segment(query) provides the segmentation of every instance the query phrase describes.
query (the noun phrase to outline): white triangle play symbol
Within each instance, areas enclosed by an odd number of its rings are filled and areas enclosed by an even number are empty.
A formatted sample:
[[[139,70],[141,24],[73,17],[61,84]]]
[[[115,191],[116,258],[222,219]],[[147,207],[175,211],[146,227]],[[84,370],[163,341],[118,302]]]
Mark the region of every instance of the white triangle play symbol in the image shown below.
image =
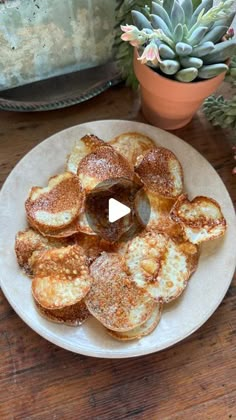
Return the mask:
[[[116,221],[130,213],[131,209],[125,205],[115,199],[111,198],[109,200],[109,222],[112,223]]]

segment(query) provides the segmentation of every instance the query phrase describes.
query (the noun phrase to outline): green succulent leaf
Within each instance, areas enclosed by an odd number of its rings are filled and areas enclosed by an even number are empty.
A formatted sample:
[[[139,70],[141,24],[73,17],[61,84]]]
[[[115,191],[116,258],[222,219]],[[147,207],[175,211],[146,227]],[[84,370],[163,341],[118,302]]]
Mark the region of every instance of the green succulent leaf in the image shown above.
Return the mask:
[[[199,16],[199,14],[203,11],[205,13],[213,7],[213,0],[203,0],[195,10],[192,17],[191,21],[191,25],[193,25],[198,20]]]
[[[164,8],[155,2],[152,2],[152,14],[159,16],[166,24],[169,29],[172,30],[172,24],[168,14]]]
[[[200,58],[194,57],[180,57],[180,62],[182,66],[182,67],[186,68],[193,67],[198,69],[202,67],[203,66],[203,62]]]
[[[192,0],[183,0],[182,4],[181,5],[184,11],[185,17],[185,23],[188,24],[191,20],[193,12],[193,5]]]
[[[180,22],[176,27],[174,31],[174,38],[175,42],[179,42],[182,41],[183,37],[183,26]]]
[[[236,12],[232,12],[227,15],[229,16],[225,16],[225,17],[218,20],[213,24],[213,27],[218,26],[227,26],[228,29],[231,25],[233,21],[236,14]]]
[[[211,8],[207,11],[203,9],[200,13],[197,18],[197,23],[200,24],[207,25],[211,25],[218,22],[222,20],[222,18],[228,17],[230,13],[230,7],[234,4],[234,0],[225,0],[223,3],[222,1],[218,4]]]
[[[223,26],[219,25],[221,26],[213,26],[211,30],[203,37],[202,42],[213,41],[211,42],[216,43],[220,41],[221,39],[226,33],[228,29],[228,27],[227,26]]]
[[[199,77],[203,79],[207,79],[212,78],[228,70],[228,66],[225,64],[219,63],[221,64],[215,64],[202,66],[200,70],[199,71]]]
[[[155,31],[155,38],[160,40],[161,41],[162,41],[172,48],[176,47],[175,46],[175,45],[174,41],[167,36],[161,29],[159,29]]]
[[[171,16],[171,20],[173,28],[175,28],[178,24],[179,23],[184,24],[185,22],[185,16],[184,11],[180,4],[175,0],[174,0],[173,9],[172,7]]]
[[[144,29],[142,28],[147,28],[152,29],[152,27],[149,21],[141,12],[134,10],[130,12],[131,13],[134,25],[140,30]]]
[[[192,55],[192,56],[199,57],[203,57],[212,52],[213,50],[214,52],[215,47],[214,43],[210,41],[208,41],[203,43],[197,47],[193,48]]]
[[[163,0],[163,6],[166,11],[170,17],[172,9],[173,8],[174,0]]]
[[[159,52],[162,59],[174,59],[176,55],[175,54],[175,53],[168,45],[164,44],[160,44],[159,48]]]
[[[168,37],[172,38],[172,33],[169,29],[167,25],[164,20],[160,17],[156,15],[152,14],[151,15],[151,23],[153,28],[156,29],[161,29]]]
[[[206,64],[222,63],[224,62],[233,55],[236,54],[236,40],[229,40],[216,44],[214,50],[208,54],[204,56],[203,60],[205,65]]]
[[[183,41],[186,42],[188,41],[189,32],[186,24],[184,24],[183,27]]]
[[[188,68],[180,70],[175,76],[176,79],[181,82],[188,83],[193,81],[198,75],[198,71],[196,68],[192,67],[193,68]]]
[[[168,75],[174,75],[180,68],[180,63],[178,61],[174,60],[163,60],[160,64],[160,68],[162,72]]]
[[[199,44],[202,40],[204,36],[208,30],[208,27],[203,27],[199,26],[201,27],[196,28],[188,39],[188,42],[193,46],[195,46]]]
[[[192,50],[192,46],[188,44],[182,42],[178,42],[176,45],[176,53],[181,56],[187,56],[191,54],[193,49]]]

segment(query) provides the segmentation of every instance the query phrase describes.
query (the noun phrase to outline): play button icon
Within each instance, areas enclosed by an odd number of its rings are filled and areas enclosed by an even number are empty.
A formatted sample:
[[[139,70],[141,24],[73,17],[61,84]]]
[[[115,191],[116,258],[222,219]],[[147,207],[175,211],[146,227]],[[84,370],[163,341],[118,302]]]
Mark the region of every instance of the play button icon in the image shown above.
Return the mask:
[[[115,178],[104,181],[99,184],[87,195],[85,203],[85,213],[88,224],[93,231],[102,238],[110,242],[127,241],[142,231],[148,223],[150,215],[150,204],[142,185],[138,183],[125,178]]]
[[[109,222],[112,223],[113,223],[127,215],[131,212],[131,209],[125,205],[113,198],[110,198],[109,201]]]

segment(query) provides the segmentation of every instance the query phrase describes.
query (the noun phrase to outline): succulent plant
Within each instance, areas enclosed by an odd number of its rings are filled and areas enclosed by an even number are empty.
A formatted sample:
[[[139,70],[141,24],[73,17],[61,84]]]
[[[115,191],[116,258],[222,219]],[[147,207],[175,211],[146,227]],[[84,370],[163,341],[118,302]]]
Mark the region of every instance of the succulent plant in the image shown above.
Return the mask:
[[[181,82],[191,82],[196,79],[208,79],[216,76],[228,69],[227,61],[236,51],[236,41],[229,37],[222,41],[235,16],[235,12],[230,11],[235,0],[229,0],[221,1],[217,6],[213,6],[213,0],[182,0],[182,3],[178,0],[157,0],[152,2],[152,12],[147,7],[145,14],[135,10],[131,11],[134,25],[120,26],[123,32],[121,39],[129,42],[132,46],[137,47],[139,55],[138,59],[144,64],[146,64],[168,77],[172,77]]]

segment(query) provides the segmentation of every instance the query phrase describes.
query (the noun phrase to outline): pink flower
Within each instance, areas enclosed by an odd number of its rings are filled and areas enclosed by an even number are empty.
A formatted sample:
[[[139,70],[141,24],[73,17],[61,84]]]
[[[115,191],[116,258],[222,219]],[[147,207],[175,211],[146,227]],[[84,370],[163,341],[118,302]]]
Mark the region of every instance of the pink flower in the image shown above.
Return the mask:
[[[132,46],[137,47],[141,45],[145,42],[146,38],[146,34],[141,31],[139,31],[137,27],[133,25],[129,25],[123,26],[121,24],[121,28],[124,33],[121,35],[121,39],[124,41],[129,41]]]
[[[234,37],[234,30],[231,26],[231,28],[229,28],[225,36],[227,38],[225,39],[230,39]]]
[[[134,46],[132,47],[137,47],[141,45],[141,44],[140,40],[132,40],[134,41],[130,41],[130,45]]]
[[[161,62],[159,51],[158,47],[154,41],[151,41],[145,48],[141,56],[137,59],[140,60],[142,64],[144,64],[148,62],[150,62],[154,65],[157,66],[158,62]]]
[[[122,25],[120,26],[122,31],[126,33],[129,33],[135,30],[137,30],[137,27],[133,25],[128,25],[128,24],[126,25]]]
[[[137,28],[133,25],[127,25],[125,26],[121,25],[121,29],[124,33],[121,35],[121,39],[124,41],[130,41],[128,42],[136,41],[139,34],[139,32]]]

